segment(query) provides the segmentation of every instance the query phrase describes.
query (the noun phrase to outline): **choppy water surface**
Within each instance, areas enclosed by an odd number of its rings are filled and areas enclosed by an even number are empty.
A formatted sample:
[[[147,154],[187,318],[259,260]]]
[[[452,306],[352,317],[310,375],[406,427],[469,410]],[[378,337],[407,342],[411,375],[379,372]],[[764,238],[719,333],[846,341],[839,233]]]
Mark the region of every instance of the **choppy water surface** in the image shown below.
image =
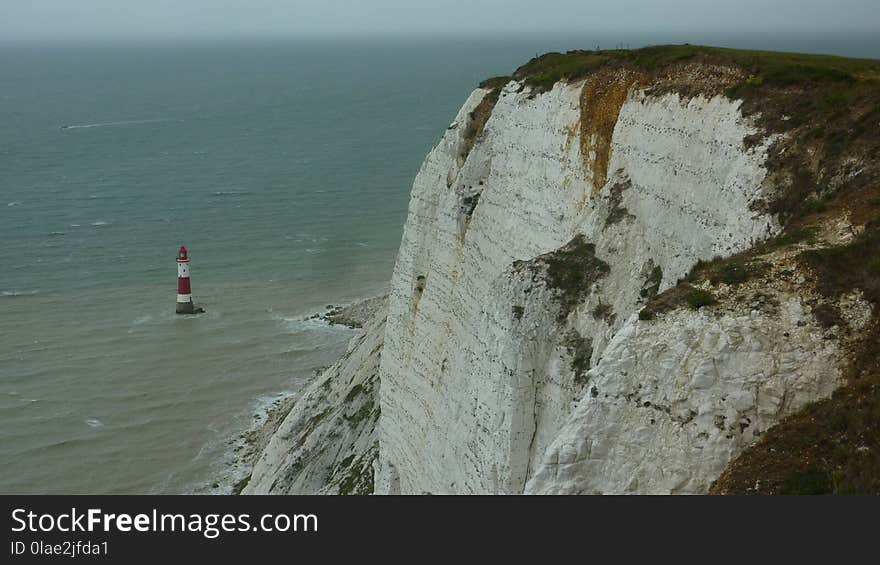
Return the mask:
[[[381,293],[390,275],[413,178],[423,158],[479,78],[506,73],[538,52],[596,45],[594,38],[516,38],[496,39],[367,42],[0,45],[0,321],[0,493],[164,493],[225,491],[233,479],[226,470],[234,455],[234,438],[280,393],[299,390],[317,368],[333,362],[353,333],[301,319],[325,306]],[[183,243],[191,250],[194,297],[209,312],[199,317],[174,316],[176,249]],[[876,57],[874,41],[849,38],[815,49]],[[767,37],[757,47],[803,49],[809,38],[791,42]],[[635,46],[673,38],[619,38]]]

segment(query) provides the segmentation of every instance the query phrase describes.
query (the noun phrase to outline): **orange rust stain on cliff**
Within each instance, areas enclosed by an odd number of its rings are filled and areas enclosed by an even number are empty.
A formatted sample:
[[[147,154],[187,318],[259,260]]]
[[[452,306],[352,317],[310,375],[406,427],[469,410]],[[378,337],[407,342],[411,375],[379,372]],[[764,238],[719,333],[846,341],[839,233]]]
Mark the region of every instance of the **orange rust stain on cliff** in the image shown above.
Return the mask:
[[[627,97],[632,86],[639,80],[638,73],[623,69],[601,70],[593,74],[585,81],[580,99],[581,119],[580,146],[586,169],[592,174],[593,195],[599,191],[606,182],[611,153],[612,135],[618,119],[620,110]]]

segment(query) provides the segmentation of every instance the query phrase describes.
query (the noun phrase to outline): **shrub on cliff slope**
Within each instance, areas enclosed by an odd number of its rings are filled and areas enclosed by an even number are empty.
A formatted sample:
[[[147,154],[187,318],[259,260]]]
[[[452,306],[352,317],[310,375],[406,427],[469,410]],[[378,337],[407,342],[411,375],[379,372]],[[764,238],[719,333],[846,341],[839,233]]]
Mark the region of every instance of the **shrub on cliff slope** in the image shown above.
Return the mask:
[[[564,320],[573,309],[591,292],[593,283],[606,275],[610,269],[608,264],[595,256],[595,244],[587,242],[583,235],[578,234],[566,245],[554,252],[541,256],[538,260],[546,269],[548,287],[556,291],[556,296],[560,304],[559,319]]]
[[[694,289],[689,292],[686,299],[688,305],[691,309],[696,310],[715,303],[715,300],[711,293],[701,289]]]
[[[565,336],[562,344],[568,351],[571,356],[571,368],[574,373],[574,379],[576,384],[581,385],[586,384],[587,380],[586,375],[590,368],[593,344],[591,338],[584,338],[576,329],[571,329]]]

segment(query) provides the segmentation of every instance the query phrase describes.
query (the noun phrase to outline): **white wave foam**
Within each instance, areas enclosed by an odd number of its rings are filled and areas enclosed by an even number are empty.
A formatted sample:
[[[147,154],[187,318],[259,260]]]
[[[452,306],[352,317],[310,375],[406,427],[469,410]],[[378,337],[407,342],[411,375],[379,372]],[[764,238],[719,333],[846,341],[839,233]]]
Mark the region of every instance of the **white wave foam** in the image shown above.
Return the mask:
[[[91,225],[91,226],[98,227],[109,225],[109,222],[101,220],[90,223],[92,224]]]
[[[11,202],[10,201],[7,205],[8,207],[12,207],[20,205],[22,203],[15,201]]]
[[[252,406],[251,410],[253,413],[253,423],[249,431],[255,430],[264,424],[271,410],[275,408],[282,402],[296,394],[293,390],[285,390],[280,392],[267,394],[256,399]]]
[[[130,120],[107,122],[69,125],[62,125],[61,130],[82,129],[119,126],[156,123],[175,121],[175,120],[168,118],[159,118],[161,119]]]
[[[193,494],[230,494],[238,483],[249,475],[258,454],[248,440],[250,435],[264,425],[271,411],[287,399],[298,394],[290,389],[275,393],[271,393],[257,398],[250,405],[251,420],[249,425],[229,435],[219,435],[204,445],[199,451],[195,458],[201,457],[203,453],[213,451],[220,442],[226,446],[221,455],[211,466],[211,474],[209,480],[202,480],[191,485],[186,491]]]
[[[38,294],[39,290],[26,291],[8,290],[0,291],[0,295],[8,297],[28,296],[32,296]]]
[[[251,191],[214,191],[212,195],[219,196],[240,196],[249,195]]]
[[[90,427],[95,428],[99,428],[104,426],[104,423],[97,419],[88,419],[84,422]]]
[[[153,315],[144,315],[136,318],[132,321],[132,325],[137,326],[145,324],[153,320]]]
[[[279,322],[286,333],[298,334],[301,333],[311,333],[315,338],[320,339],[317,334],[328,336],[352,333],[352,329],[347,326],[340,324],[331,324],[325,319],[317,318],[287,317],[272,314],[272,318]],[[285,352],[297,351],[302,349],[294,347]]]

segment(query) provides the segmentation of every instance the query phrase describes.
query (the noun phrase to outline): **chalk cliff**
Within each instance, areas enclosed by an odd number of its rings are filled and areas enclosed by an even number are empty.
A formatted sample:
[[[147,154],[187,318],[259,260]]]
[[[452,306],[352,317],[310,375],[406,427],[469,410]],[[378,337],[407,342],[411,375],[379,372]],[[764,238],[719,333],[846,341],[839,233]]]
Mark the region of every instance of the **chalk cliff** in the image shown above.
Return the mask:
[[[374,491],[373,467],[378,451],[376,428],[379,415],[378,396],[378,375],[384,332],[386,307],[383,301],[378,312],[359,335],[352,339],[344,356],[315,379],[296,400],[290,412],[275,432],[255,464],[251,477],[242,494],[370,494]]]
[[[829,198],[847,186],[877,188],[856,178],[869,168],[861,152],[831,158],[805,145],[815,124],[792,123],[785,91],[764,59],[757,75],[741,53],[697,48],[661,48],[650,51],[550,55],[534,60],[511,77],[489,81],[474,91],[425,161],[415,180],[386,310],[353,343],[346,357],[322,375],[297,403],[258,462],[246,492],[507,493],[705,493],[729,465],[777,423],[832,394],[848,380],[850,361],[877,325],[876,296],[861,278],[835,294],[808,257],[862,243],[875,232],[869,218]],[[804,193],[799,171],[811,156],[825,167],[813,166],[813,189]],[[823,212],[803,208],[803,201],[826,201]]]

